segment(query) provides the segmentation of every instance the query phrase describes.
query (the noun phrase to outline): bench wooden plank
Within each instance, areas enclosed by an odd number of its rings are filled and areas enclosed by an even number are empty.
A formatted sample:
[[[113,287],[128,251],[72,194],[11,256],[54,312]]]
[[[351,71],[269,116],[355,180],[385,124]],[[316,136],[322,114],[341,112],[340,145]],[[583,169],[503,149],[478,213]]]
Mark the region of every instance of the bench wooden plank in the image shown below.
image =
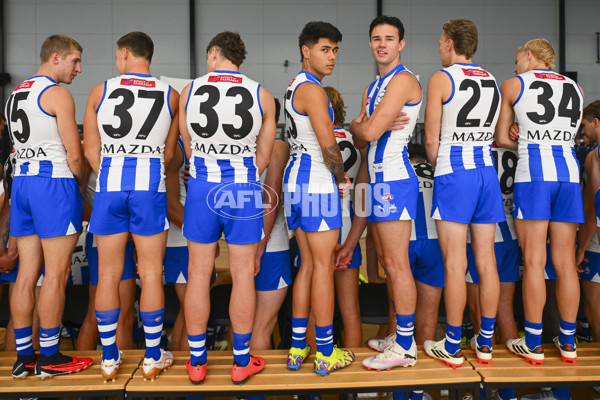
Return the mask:
[[[139,368],[127,386],[127,391],[138,393],[163,392],[161,393],[200,391],[225,393],[251,391],[290,393],[295,391],[347,389],[351,388],[372,389],[403,386],[441,385],[445,384],[454,385],[462,384],[466,386],[479,383],[481,379],[468,362],[461,368],[453,370],[444,364],[429,357],[419,347],[417,366],[409,368],[397,368],[390,371],[368,371],[360,364],[363,359],[375,354],[372,350],[364,348],[355,348],[356,359],[351,366],[324,377],[315,374],[313,370],[313,358],[312,354],[299,371],[291,371],[286,368],[287,350],[255,351],[254,355],[265,357],[266,367],[261,373],[251,378],[246,384],[241,386],[233,384],[231,380],[232,352],[209,352],[207,378],[202,385],[193,386],[189,380],[185,364],[189,357],[188,352],[175,352],[175,365],[163,373],[154,381],[144,381]]]
[[[112,382],[103,382],[100,371],[101,351],[89,351],[85,352],[67,351],[62,353],[69,355],[76,355],[80,357],[91,357],[94,361],[92,365],[85,370],[78,373],[58,376],[43,381],[31,374],[26,379],[13,379],[11,375],[12,366],[16,358],[16,353],[0,353],[0,393],[26,393],[73,392],[123,392],[127,383],[138,368],[144,356],[144,350],[125,350],[123,363],[119,369],[116,381]]]
[[[588,382],[595,381],[600,382],[600,344],[594,343],[583,343],[578,345],[578,358],[575,364],[562,362],[558,349],[551,345],[545,345],[545,362],[541,365],[533,365],[523,358],[512,353],[503,345],[494,345],[493,360],[491,365],[477,363],[475,352],[469,348],[463,351],[465,356],[481,376],[486,383],[534,383],[539,384],[565,382]]]

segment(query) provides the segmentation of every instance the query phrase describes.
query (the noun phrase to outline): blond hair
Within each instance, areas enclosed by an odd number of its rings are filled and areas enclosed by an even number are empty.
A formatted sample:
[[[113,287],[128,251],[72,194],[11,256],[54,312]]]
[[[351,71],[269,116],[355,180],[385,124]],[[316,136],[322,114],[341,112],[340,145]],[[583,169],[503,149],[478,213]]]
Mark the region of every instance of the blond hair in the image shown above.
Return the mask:
[[[43,42],[40,53],[40,58],[42,63],[48,61],[53,53],[57,53],[62,59],[68,55],[74,50],[82,52],[82,46],[75,40],[65,35],[56,34],[49,37]]]
[[[344,101],[340,92],[333,87],[327,85],[324,89],[331,103],[334,114],[334,124],[339,126],[345,122],[346,111],[345,110],[346,107]]]
[[[516,50],[516,55],[523,52],[530,51],[534,57],[538,60],[542,62],[550,69],[554,69],[555,53],[553,48],[551,44],[545,39],[532,39],[527,42]]]

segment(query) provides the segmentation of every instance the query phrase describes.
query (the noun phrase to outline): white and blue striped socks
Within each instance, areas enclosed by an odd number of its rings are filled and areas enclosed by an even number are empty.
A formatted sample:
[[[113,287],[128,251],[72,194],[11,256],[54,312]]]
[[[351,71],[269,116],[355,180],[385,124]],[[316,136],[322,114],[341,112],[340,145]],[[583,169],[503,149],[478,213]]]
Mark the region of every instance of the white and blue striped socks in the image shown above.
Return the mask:
[[[481,324],[479,334],[477,340],[477,344],[480,346],[487,346],[491,349],[493,345],[494,327],[497,318],[488,318],[481,315]]]
[[[331,355],[333,351],[333,324],[329,324],[331,325],[321,327],[316,325],[316,339],[317,351],[327,357]]]
[[[201,334],[195,335],[188,335],[188,341],[190,348],[190,352],[191,356],[190,358],[190,362],[192,366],[201,365],[205,364],[207,360],[206,346],[206,342],[207,332]]]
[[[141,317],[144,328],[146,348],[146,358],[152,358],[157,361],[161,358],[160,345],[164,314],[164,308],[155,311],[145,312],[140,312]]]
[[[59,349],[60,329],[60,325],[54,328],[46,329],[40,327],[40,354],[49,357],[57,353]]]
[[[250,358],[249,349],[252,332],[244,334],[233,332],[233,343],[234,341],[233,350],[233,361],[237,363],[242,366],[248,365]]]
[[[16,348],[18,355],[22,355],[22,356],[35,354],[32,343],[32,326],[22,328],[14,329],[15,338],[16,342]]]
[[[542,335],[543,323],[533,323],[526,320],[524,321],[526,345],[530,349],[535,349],[536,347],[541,345],[541,339]]]
[[[565,320],[560,319],[560,326],[559,341],[561,345],[568,345],[575,346],[574,337],[577,325],[577,322],[572,322],[574,323],[563,321]]]
[[[396,320],[397,324],[396,333],[396,343],[404,349],[407,350],[411,347],[413,338],[414,330],[414,325],[415,313],[408,315],[404,315],[396,314]]]
[[[100,339],[102,344],[103,352],[102,356],[103,360],[118,360],[118,350],[116,344],[116,336],[117,324],[120,312],[120,308],[116,308],[116,309],[104,311],[95,310]]]
[[[306,333],[308,321],[308,318],[292,318],[292,342],[291,347],[302,349],[306,348]]]

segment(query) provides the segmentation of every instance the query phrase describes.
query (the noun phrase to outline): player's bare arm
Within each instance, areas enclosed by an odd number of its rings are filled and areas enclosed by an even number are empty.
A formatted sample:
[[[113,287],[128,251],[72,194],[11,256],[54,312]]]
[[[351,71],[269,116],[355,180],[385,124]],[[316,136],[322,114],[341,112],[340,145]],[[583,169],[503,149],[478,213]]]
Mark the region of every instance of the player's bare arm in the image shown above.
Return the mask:
[[[263,189],[263,202],[264,206],[263,219],[263,224],[264,238],[260,241],[258,245],[255,270],[260,269],[260,261],[271,235],[272,230],[277,218],[278,212],[282,199],[281,195],[283,182],[284,170],[289,158],[289,147],[282,140],[276,140],[274,144],[265,180],[265,189]]]
[[[513,105],[517,99],[521,90],[521,82],[518,77],[513,77],[504,82],[501,86],[501,92],[502,96],[501,103],[501,107],[499,116],[495,131],[495,141],[498,146],[508,148],[514,150],[518,150],[518,143],[510,137],[510,131],[514,121],[514,114]]]
[[[361,110],[359,116],[351,121],[351,123],[348,129],[352,133],[354,123],[355,124],[359,124],[365,121],[366,115],[366,103],[368,95],[368,85],[363,92],[361,104]],[[363,149],[368,145],[368,141],[362,139],[358,137],[353,135],[353,140],[354,146],[358,149]]]
[[[370,142],[376,140],[392,126],[393,122],[399,115],[404,105],[408,103],[412,104],[417,103],[421,100],[421,88],[416,78],[410,73],[405,72],[399,74],[392,78],[386,89],[386,94],[377,106],[369,119],[361,122],[355,121],[350,125],[350,130],[354,138],[358,138]]]
[[[9,234],[10,232],[10,209],[9,196],[6,195],[6,187],[5,188],[5,192],[3,198],[3,205],[0,211],[0,272],[9,272],[15,267],[18,259],[18,254],[16,244],[16,238],[10,238]],[[2,182],[6,186],[6,179]]]
[[[88,99],[84,116],[83,133],[83,143],[85,156],[94,172],[98,175],[100,166],[101,154],[101,138],[97,123],[97,109],[103,95],[104,88],[104,84],[99,84],[94,87],[90,93]]]
[[[425,141],[428,160],[435,170],[438,153],[440,140],[441,122],[443,107],[443,102],[449,98],[452,90],[452,84],[448,76],[443,71],[438,71],[429,80],[427,92],[427,103],[425,113]]]
[[[169,164],[173,158],[177,144],[177,142],[179,135],[179,93],[171,87],[170,99],[169,99],[172,116],[172,120],[167,137],[165,141],[164,158],[164,162],[165,166],[169,165]]]
[[[298,87],[294,96],[294,105],[298,112],[309,115],[308,116],[322,151],[325,164],[335,177],[337,183],[341,183],[345,181],[345,176],[342,156],[333,133],[333,124],[328,113],[328,100],[325,92],[321,86],[311,83],[305,83]]]
[[[583,196],[585,218],[585,222],[580,225],[578,235],[576,253],[576,265],[579,266],[583,262],[586,249],[594,233],[597,229],[596,224],[595,194],[600,186],[600,159],[596,150],[592,150],[587,156],[585,162],[585,171],[587,179],[587,184]]]
[[[275,103],[272,95],[265,89],[261,85],[259,92],[260,101],[263,112],[263,116],[261,128],[256,141],[256,163],[260,176],[268,164],[272,153],[276,135],[275,108]]]
[[[366,208],[365,201],[366,193],[360,193],[360,189],[368,183],[369,179],[366,157],[366,150],[361,150],[362,159],[356,179],[355,183],[354,198],[354,206],[355,210],[359,209],[361,212],[356,212],[349,232],[343,247],[336,252],[336,269],[340,269],[341,266],[346,266],[343,270],[347,269],[347,265],[351,262],[355,246],[357,245],[367,225],[366,216]]]
[[[191,88],[191,82],[183,90],[179,98],[179,113],[178,111],[179,119],[179,129],[180,135],[182,139],[187,157],[191,159],[191,137],[188,130],[187,125],[187,114],[186,105],[189,95]]]
[[[170,163],[165,166],[165,184],[166,188],[167,210],[170,222],[181,228],[183,224],[184,208],[180,201],[179,169],[179,167],[183,161],[183,155],[177,148]]]
[[[75,105],[72,94],[65,88],[58,86],[52,86],[42,94],[39,101],[43,109],[56,116],[57,125],[60,136],[67,152],[67,160],[69,167],[80,187],[86,185],[85,176],[85,168],[79,135],[79,131],[75,119]]]

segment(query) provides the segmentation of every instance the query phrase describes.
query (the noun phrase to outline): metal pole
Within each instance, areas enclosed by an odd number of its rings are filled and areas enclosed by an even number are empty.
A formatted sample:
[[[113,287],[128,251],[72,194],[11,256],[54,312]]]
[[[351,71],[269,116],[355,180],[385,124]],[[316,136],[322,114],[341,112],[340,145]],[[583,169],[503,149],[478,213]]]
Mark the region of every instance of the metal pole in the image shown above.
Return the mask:
[[[196,41],[196,19],[195,4],[195,0],[189,0],[189,25],[190,61],[190,78],[194,80],[197,76],[197,70]]]

